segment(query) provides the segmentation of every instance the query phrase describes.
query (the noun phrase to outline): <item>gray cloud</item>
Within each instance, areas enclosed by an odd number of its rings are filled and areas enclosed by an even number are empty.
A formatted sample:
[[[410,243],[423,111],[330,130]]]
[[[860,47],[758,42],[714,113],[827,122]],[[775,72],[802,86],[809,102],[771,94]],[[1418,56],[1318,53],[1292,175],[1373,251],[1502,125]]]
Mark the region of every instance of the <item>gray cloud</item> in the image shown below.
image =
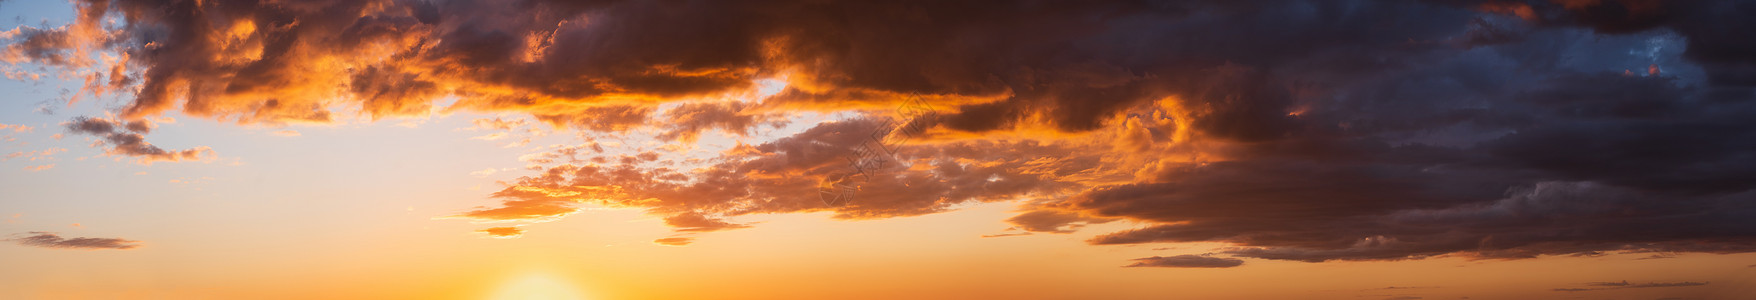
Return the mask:
[[[1194,255],[1178,255],[1176,256],[1164,257],[1156,256],[1144,258],[1134,259],[1135,263],[1123,267],[1155,267],[1178,268],[1228,268],[1240,266],[1245,262],[1241,259]]]
[[[64,238],[55,233],[45,232],[30,232],[31,236],[7,239],[20,245],[47,248],[88,250],[109,249],[121,250],[134,249],[140,247],[140,242],[118,238],[88,238],[84,237]]]
[[[165,150],[146,142],[144,136],[154,128],[153,124],[147,121],[123,121],[91,117],[77,117],[64,125],[71,133],[92,135],[100,138],[107,147],[106,154],[133,157],[140,163],[192,161],[213,158],[213,152],[206,146],[182,150]]]

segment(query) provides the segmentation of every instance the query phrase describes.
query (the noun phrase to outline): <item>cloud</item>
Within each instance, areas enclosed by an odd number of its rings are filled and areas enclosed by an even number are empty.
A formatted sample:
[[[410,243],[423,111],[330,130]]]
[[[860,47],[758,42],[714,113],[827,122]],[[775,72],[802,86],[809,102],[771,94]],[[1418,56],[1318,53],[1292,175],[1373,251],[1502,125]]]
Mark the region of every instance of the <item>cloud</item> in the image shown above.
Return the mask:
[[[1027,231],[1034,232],[1069,233],[1074,232],[1079,228],[1089,224],[1101,224],[1116,220],[1114,219],[1091,218],[1072,213],[1047,210],[1037,210],[1028,212],[1010,218],[1005,221],[1015,225],[1020,229]]]
[[[525,231],[523,229],[516,227],[492,227],[477,231],[487,234],[489,237],[503,239],[508,239],[521,237]]]
[[[668,237],[654,240],[653,243],[661,245],[672,246],[685,246],[693,243],[694,237]]]
[[[982,235],[979,237],[987,238],[998,237],[1019,236],[1032,235],[1032,232],[1017,232],[1013,233],[1002,233],[996,234]]]
[[[1144,258],[1134,259],[1135,263],[1123,267],[1156,267],[1179,268],[1229,268],[1241,266],[1244,262],[1242,259],[1215,257],[1199,255],[1176,255],[1178,256],[1164,257],[1156,256]]]
[[[271,132],[272,135],[291,137],[301,136],[300,132],[292,130],[280,130],[278,131]]]
[[[517,127],[525,125],[525,120],[521,119],[516,119],[506,120],[499,118],[488,119],[486,118],[473,119],[474,129],[509,131]]]
[[[1653,254],[1646,257],[1636,258],[1636,260],[1642,260],[1663,259],[1675,258],[1679,255],[1671,254],[1666,254],[1660,253],[1662,254]]]
[[[132,249],[140,247],[140,242],[136,241],[117,238],[87,238],[83,237],[69,238],[64,238],[55,233],[45,232],[30,232],[31,236],[8,239],[21,245],[46,248],[88,250],[110,249],[123,250]]]
[[[483,222],[545,222],[557,220],[579,210],[572,201],[552,199],[537,199],[535,200],[509,200],[503,202],[504,207],[494,208],[483,208],[457,215],[453,215],[445,218],[457,218],[470,219]]]
[[[213,159],[213,151],[206,146],[183,150],[168,151],[146,142],[143,136],[152,130],[154,126],[150,121],[131,121],[125,122],[103,118],[85,117],[77,117],[64,125],[71,133],[93,135],[102,139],[99,145],[93,146],[107,145],[106,154],[114,156],[123,156],[134,157],[138,163],[149,165],[154,162],[173,162],[209,160]]]
[[[750,227],[749,225],[732,223],[719,219],[710,217],[697,213],[683,213],[666,217],[664,220],[667,225],[677,228],[677,231],[690,232],[704,232],[746,228]]]
[[[858,200],[840,207],[825,207],[819,193],[820,179],[833,174],[856,171],[847,165],[848,149],[868,138],[879,123],[868,118],[822,124],[789,137],[753,146],[731,157],[718,158],[716,163],[686,173],[666,166],[655,157],[643,158],[628,156],[613,159],[575,147],[559,148],[548,154],[533,156],[527,161],[558,165],[544,169],[543,175],[522,177],[495,196],[508,199],[506,209],[520,209],[553,203],[589,203],[611,207],[637,207],[667,218],[667,223],[684,231],[711,231],[747,227],[706,216],[732,216],[760,213],[780,213],[832,210],[836,219],[861,219],[919,215],[946,211],[958,203],[1011,200],[1023,195],[1064,191],[1073,185],[1053,180],[1058,174],[1075,175],[1090,169],[1097,159],[1091,156],[1044,160],[1043,154],[1064,152],[1064,146],[1033,143],[1008,143],[988,141],[943,145],[920,145],[891,160],[882,174],[863,181]],[[968,163],[977,159],[986,160],[979,164]],[[943,157],[962,157],[955,161]],[[586,159],[579,155],[597,155]]]
[[[41,171],[51,169],[56,165],[54,164],[43,164],[45,165],[28,166],[23,169],[34,172],[37,171]]]
[[[34,130],[34,128],[30,126],[24,125],[0,124],[0,131],[12,131],[16,133],[26,133],[30,132]]]
[[[24,159],[29,161],[46,160],[52,160],[54,154],[67,151],[65,148],[47,148],[49,149],[31,151],[25,152],[23,151],[11,153],[4,156],[0,156],[0,161],[4,161],[14,159]]]
[[[784,120],[773,114],[766,114],[745,112],[753,106],[742,102],[701,102],[699,103],[686,103],[666,111],[665,132],[658,135],[659,139],[692,142],[704,131],[711,129],[717,129],[734,135],[747,136],[752,128],[759,124],[767,124],[771,126],[784,125]]]
[[[492,168],[488,168],[481,170],[468,173],[473,176],[480,177],[485,177],[492,174],[498,172],[498,169]]]

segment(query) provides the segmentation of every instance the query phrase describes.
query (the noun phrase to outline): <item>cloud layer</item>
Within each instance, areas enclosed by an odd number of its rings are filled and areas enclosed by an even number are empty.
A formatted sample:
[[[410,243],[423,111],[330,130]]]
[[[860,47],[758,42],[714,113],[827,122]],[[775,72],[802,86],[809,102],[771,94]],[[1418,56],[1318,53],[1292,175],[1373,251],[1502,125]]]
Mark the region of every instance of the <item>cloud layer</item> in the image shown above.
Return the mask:
[[[844,112],[854,117],[817,124],[789,136],[738,146],[708,160],[674,159],[668,151],[607,152],[595,140],[538,155],[539,174],[519,178],[491,196],[503,203],[454,216],[478,221],[533,222],[557,220],[590,205],[643,209],[686,233],[748,228],[730,218],[751,214],[829,211],[846,220],[942,213],[969,203],[1017,201],[1028,211],[1005,221],[1026,232],[1069,233],[1091,224],[1126,220],[1141,227],[1093,237],[1092,245],[1221,241],[1230,256],[1296,261],[1393,260],[1449,256],[1502,259],[1646,251],[1732,253],[1756,251],[1756,154],[1756,42],[1738,33],[1756,31],[1756,5],[1745,1],[1074,1],[1070,2],[768,1],[308,1],[302,2],[81,0],[78,20],[61,28],[22,28],[7,35],[6,62],[45,65],[89,78],[82,94],[130,94],[118,120],[77,118],[68,129],[105,138],[112,154],[173,161],[209,155],[206,149],[164,151],[139,140],[152,126],[137,120],[171,111],[243,123],[332,122],[346,112],[378,118],[463,110],[521,114],[556,127],[598,133],[656,132],[656,140],[691,144],[710,131],[740,137],[803,112]],[[819,195],[825,179],[858,180],[855,199],[829,207]],[[1230,258],[1177,256],[1141,259],[1137,266],[1242,263]],[[917,96],[939,113],[911,124],[895,108]],[[901,144],[872,145],[893,138],[896,125],[925,127]],[[887,159],[851,167],[848,155],[877,150]],[[785,80],[785,87],[759,98],[765,80]],[[496,119],[479,125],[508,131],[517,125]],[[691,238],[667,238],[654,242],[682,246]]]

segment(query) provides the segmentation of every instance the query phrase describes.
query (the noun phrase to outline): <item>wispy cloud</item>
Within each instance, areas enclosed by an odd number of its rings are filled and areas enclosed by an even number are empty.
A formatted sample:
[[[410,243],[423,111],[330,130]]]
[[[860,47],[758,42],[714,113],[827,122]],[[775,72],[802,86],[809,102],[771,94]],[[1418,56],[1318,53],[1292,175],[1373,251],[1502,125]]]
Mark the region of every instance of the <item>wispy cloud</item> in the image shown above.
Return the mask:
[[[54,233],[48,232],[29,232],[30,236],[18,238],[6,239],[21,245],[46,248],[87,250],[110,249],[123,250],[132,249],[140,247],[140,242],[136,241],[117,238],[87,238],[83,237],[69,238],[64,238]]]
[[[150,121],[121,121],[95,117],[78,117],[63,125],[73,133],[93,135],[101,138],[101,142],[93,147],[99,147],[107,145],[106,154],[133,157],[140,163],[149,165],[154,162],[170,162],[208,160],[214,159],[212,150],[204,146],[184,150],[168,151],[146,142],[144,136],[155,127]]]
[[[34,129],[33,127],[25,125],[18,125],[6,124],[0,123],[0,131],[12,131],[16,133],[25,133],[33,131]]]
[[[480,230],[478,231],[484,233],[493,238],[508,239],[521,237],[526,232],[522,229],[517,227],[493,227]]]
[[[653,243],[661,245],[670,246],[685,246],[690,244],[694,242],[695,237],[668,237],[666,238],[655,239]]]
[[[1243,260],[1234,258],[1227,258],[1199,255],[1179,255],[1175,256],[1165,257],[1156,256],[1144,258],[1134,259],[1135,263],[1123,267],[1154,267],[1177,268],[1229,268],[1241,266],[1244,262]]]

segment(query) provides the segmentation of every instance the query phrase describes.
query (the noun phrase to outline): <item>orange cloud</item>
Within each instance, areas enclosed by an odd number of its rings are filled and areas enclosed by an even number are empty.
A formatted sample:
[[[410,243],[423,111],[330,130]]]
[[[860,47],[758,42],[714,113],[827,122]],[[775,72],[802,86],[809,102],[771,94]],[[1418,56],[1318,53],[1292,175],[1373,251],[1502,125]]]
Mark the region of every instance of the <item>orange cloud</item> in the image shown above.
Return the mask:
[[[24,133],[33,131],[34,129],[33,127],[25,125],[0,124],[0,131],[5,131],[9,130],[18,133]]]
[[[672,246],[685,246],[693,243],[694,237],[669,237],[667,238],[662,238],[654,240],[653,243],[661,245]]]
[[[525,231],[523,229],[515,227],[493,227],[484,229],[477,231],[484,233],[493,238],[508,239],[521,237]]]

